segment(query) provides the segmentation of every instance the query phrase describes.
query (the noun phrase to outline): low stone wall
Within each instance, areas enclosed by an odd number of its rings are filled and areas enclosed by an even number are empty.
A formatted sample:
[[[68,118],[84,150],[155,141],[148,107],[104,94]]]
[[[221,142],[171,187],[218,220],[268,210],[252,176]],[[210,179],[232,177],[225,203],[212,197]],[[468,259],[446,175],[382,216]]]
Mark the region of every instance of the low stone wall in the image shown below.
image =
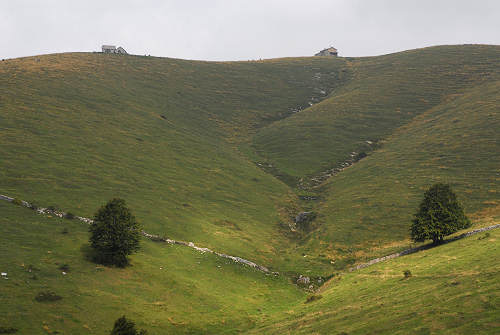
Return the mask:
[[[1,195],[0,196],[0,200],[5,200],[11,202],[15,199],[7,196]]]
[[[272,272],[267,268],[245,259],[238,257],[216,252],[208,248],[198,247],[192,242],[178,241],[166,238],[161,237],[157,235],[150,234],[142,230],[142,235],[154,241],[161,242],[166,242],[164,243],[183,245],[194,249],[202,253],[209,253],[214,254],[220,257],[230,259],[234,262],[244,264],[265,273],[271,273],[275,275],[279,275],[279,272]]]
[[[378,258],[373,259],[366,263],[360,264],[354,267],[349,269],[350,272],[364,268],[365,268],[371,265],[391,259],[414,253],[423,250],[430,249],[436,245],[429,244],[418,247],[407,249],[403,251]],[[500,224],[494,225],[478,229],[467,232],[460,235],[447,240],[443,241],[443,245],[469,236],[482,232],[498,228],[500,228]]]
[[[208,248],[198,247],[192,242],[178,241],[162,237],[142,231],[143,236],[153,241],[162,242],[181,245],[189,247],[203,253],[211,253],[223,258],[230,259],[237,263],[244,264],[262,272],[276,275],[280,274],[277,272],[272,272],[267,268],[245,259],[238,257],[216,252]],[[413,253],[434,247],[434,245],[430,244],[414,248],[409,249],[382,257],[373,259],[366,263],[361,264],[349,269],[350,272],[364,268],[374,264]],[[500,228],[500,224],[494,225],[474,230],[464,233],[460,235],[444,241],[443,244],[451,242],[482,232],[498,228]],[[44,208],[38,208],[36,211],[41,214],[48,214],[57,216],[62,218],[66,216],[67,213],[60,211],[55,211]],[[87,224],[93,223],[93,220],[85,217],[75,216],[75,219],[79,220]],[[0,195],[0,199],[11,202],[15,199],[4,195]],[[23,206],[28,207],[32,207],[30,203],[22,201]]]
[[[147,238],[153,241],[160,242],[165,242],[170,244],[174,244],[186,246],[194,249],[200,252],[205,253],[211,253],[223,258],[230,259],[235,262],[249,266],[255,269],[265,273],[269,273],[275,275],[279,275],[279,272],[272,272],[267,268],[245,259],[238,257],[216,252],[208,248],[198,247],[192,242],[178,241],[166,238],[161,237],[157,235],[147,233],[146,231],[141,231],[142,235]],[[48,214],[56,216],[62,218],[66,217],[66,212],[50,210],[46,208],[37,208],[36,212],[40,214]],[[74,217],[74,218],[83,222],[89,224],[93,223],[93,219],[77,216]],[[3,200],[11,202],[15,199],[1,194],[0,195],[0,200]],[[32,205],[26,201],[22,201],[23,206],[30,208],[32,208]]]

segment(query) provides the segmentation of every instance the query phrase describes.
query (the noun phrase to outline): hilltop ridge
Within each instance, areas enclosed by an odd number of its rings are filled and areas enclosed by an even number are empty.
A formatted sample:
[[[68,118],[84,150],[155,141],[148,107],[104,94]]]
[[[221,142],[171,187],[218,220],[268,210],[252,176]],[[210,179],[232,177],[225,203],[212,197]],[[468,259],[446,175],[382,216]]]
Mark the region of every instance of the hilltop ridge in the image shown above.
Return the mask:
[[[477,213],[495,206],[497,181],[493,176],[496,158],[478,159],[497,149],[494,130],[498,120],[493,113],[498,96],[500,46],[467,45],[424,48],[382,56],[362,58],[289,58],[250,62],[208,62],[149,57],[79,53],[57,54],[10,60],[0,63],[0,87],[2,91],[1,176],[0,188],[8,194],[47,205],[54,204],[89,217],[104,200],[114,196],[125,197],[152,233],[197,243],[255,260],[267,266],[293,271],[309,268],[324,274],[332,270],[332,262],[358,260],[379,254],[374,250],[394,242],[405,243],[407,222],[424,186],[443,177],[458,188],[467,208]],[[451,172],[428,163],[433,158],[409,143],[420,135],[430,139],[428,131],[436,132],[433,156],[445,155],[455,167]],[[324,179],[313,189],[297,189],[298,185],[327,170],[340,166],[355,153],[369,155],[333,178]],[[302,210],[313,210],[319,215],[308,231],[289,231],[295,216]],[[462,145],[458,132],[468,132],[471,124],[477,124],[467,140],[482,143],[480,149]],[[425,126],[440,110],[448,111],[441,126],[429,129]],[[455,131],[440,152],[438,144],[451,128]],[[474,179],[480,191],[471,195],[464,191],[472,185]],[[296,195],[311,194],[316,201],[301,201]],[[412,167],[418,164],[425,166],[414,178]],[[456,115],[467,121],[449,122]],[[484,171],[479,180],[472,172]],[[397,154],[386,154],[393,147]],[[403,136],[409,130],[413,137]]]
[[[45,55],[0,61],[0,192],[45,207],[52,206],[89,219],[101,205],[113,197],[123,197],[146,232],[141,251],[131,257],[131,266],[123,269],[103,267],[89,261],[86,226],[71,220],[61,220],[52,211],[42,215],[0,200],[1,270],[9,275],[0,286],[0,295],[7,298],[0,308],[0,326],[31,334],[61,333],[98,334],[112,327],[111,321],[125,314],[148,331],[195,334],[287,333],[391,333],[397,323],[401,333],[494,333],[498,319],[498,283],[494,279],[499,270],[493,256],[498,250],[498,231],[489,232],[350,273],[346,271],[373,259],[416,246],[409,241],[409,224],[425,189],[435,182],[450,183],[474,224],[471,230],[500,223],[499,174],[500,153],[500,46],[468,45],[431,47],[374,57],[332,57],[287,58],[248,62],[207,62],[142,56],[75,53]],[[48,290],[62,298],[55,302],[39,303],[33,297]],[[219,255],[234,255],[257,266],[248,268]],[[193,242],[159,243],[154,240]]]

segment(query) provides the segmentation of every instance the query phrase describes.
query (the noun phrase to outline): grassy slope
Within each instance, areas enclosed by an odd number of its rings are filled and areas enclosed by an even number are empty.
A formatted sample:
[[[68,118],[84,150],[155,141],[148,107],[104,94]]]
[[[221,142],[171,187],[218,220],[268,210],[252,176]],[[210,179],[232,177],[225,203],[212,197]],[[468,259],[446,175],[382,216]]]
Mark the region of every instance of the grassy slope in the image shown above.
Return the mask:
[[[102,203],[113,197],[124,197],[147,230],[177,239],[190,240],[215,249],[253,259],[268,265],[276,261],[272,256],[288,243],[282,233],[285,220],[277,214],[293,204],[294,199],[287,186],[262,171],[235,149],[233,143],[243,142],[256,127],[287,115],[291,109],[305,105],[313,97],[320,99],[319,89],[330,90],[348,78],[339,70],[345,61],[328,59],[286,59],[257,62],[213,63],[131,56],[116,56],[80,53],[50,55],[9,60],[0,63],[0,191],[47,206],[55,205],[80,215],[91,216]],[[317,79],[314,74],[319,71],[330,75]]]
[[[415,118],[412,122],[396,131],[384,144],[382,148],[330,180],[323,187],[324,200],[317,208],[320,214],[318,221],[319,228],[312,235],[303,252],[313,255],[328,255],[330,259],[345,257],[363,258],[392,251],[385,249],[377,249],[384,245],[396,247],[405,246],[410,222],[424,191],[434,182],[446,182],[451,184],[465,206],[466,211],[475,220],[486,217],[498,218],[500,214],[498,168],[500,164],[500,157],[494,153],[500,152],[499,143],[500,117],[498,111],[500,92],[500,81],[477,86]],[[402,239],[400,245],[390,243]],[[376,250],[366,251],[372,247]]]
[[[466,46],[445,46],[414,50],[376,57],[348,59],[347,69],[354,74],[352,80],[332,92],[326,100],[304,111],[259,130],[254,139],[254,145],[259,154],[266,158],[279,169],[295,177],[305,177],[336,166],[347,159],[352,151],[358,152],[372,150],[366,141],[379,141],[390,135],[396,128],[405,124],[415,117],[442,102],[446,96],[457,93],[495,77],[499,78],[500,58],[500,46],[489,46],[470,45]]]
[[[274,316],[249,333],[256,334],[450,334],[497,334],[499,327],[500,286],[498,280],[500,269],[497,256],[500,251],[500,230],[489,231],[489,237],[484,233],[442,246],[372,266],[356,272],[345,274],[326,283],[318,294],[322,295],[322,299],[307,304],[303,303],[290,307],[289,311]],[[413,276],[408,279],[403,279],[403,271],[409,269]]]
[[[328,274],[349,260],[390,251],[379,247],[385,244],[397,248],[407,235],[407,226],[423,188],[435,180],[449,181],[456,187],[469,212],[488,209],[498,197],[493,191],[498,184],[495,175],[497,160],[489,153],[498,151],[496,135],[498,94],[493,83],[498,76],[498,46],[447,46],[415,50],[379,57],[353,59],[303,58],[256,62],[212,63],[130,56],[124,57],[95,54],[62,54],[11,60],[0,63],[0,87],[4,93],[0,99],[0,188],[2,192],[47,205],[57,205],[78,214],[90,216],[98,206],[113,196],[125,197],[148,231],[195,242],[218,250],[252,259],[281,271],[312,271]],[[290,188],[256,167],[254,162],[265,158],[295,178],[333,166],[353,150],[369,150],[364,140],[382,140],[383,148],[333,179],[322,190],[323,202],[313,208],[320,214],[316,224],[320,227],[299,247],[286,237],[287,221],[301,208]],[[323,90],[332,93],[328,98],[310,108],[279,121],[294,109],[321,98]],[[449,110],[439,126],[431,128],[422,125],[444,110]],[[258,157],[249,150],[249,140],[254,133]],[[412,143],[414,136],[427,139],[420,147]],[[454,113],[463,114],[463,119],[451,122],[448,118],[455,119]],[[444,169],[438,157],[445,159],[450,168]],[[330,261],[345,258],[332,267]],[[418,114],[418,120],[405,127]],[[455,101],[467,90],[467,96]]]
[[[100,204],[113,196],[124,196],[149,231],[196,242],[225,252],[240,255],[283,270],[306,270],[322,274],[336,271],[329,260],[344,257],[363,257],[373,248],[406,238],[408,221],[425,187],[433,181],[450,181],[471,214],[498,219],[498,158],[490,153],[498,152],[498,85],[488,73],[498,71],[498,47],[476,46],[432,48],[373,58],[352,60],[346,68],[342,59],[286,59],[262,62],[212,63],[137,57],[109,57],[97,54],[63,54],[12,60],[0,63],[0,191],[47,205],[57,205],[81,215],[91,215]],[[257,324],[280,321],[277,332],[299,326],[289,319],[311,310],[302,321],[312,332],[332,328],[332,322],[351,334],[383,326],[372,320],[363,327],[354,328],[364,312],[338,313],[350,296],[365,298],[351,279],[341,291],[324,291],[325,298],[307,308],[296,304],[306,297],[283,279],[274,279],[187,249],[145,242],[143,251],[133,258],[133,268],[100,270],[84,260],[82,248],[86,240],[85,226],[35,217],[32,212],[0,203],[2,235],[7,243],[1,245],[2,269],[12,278],[1,283],[2,297],[7,297],[0,326],[14,326],[33,334],[42,333],[44,321],[50,329],[74,333],[101,332],[124,312],[149,330],[210,333],[237,332]],[[258,152],[292,176],[313,173],[341,159],[351,150],[363,150],[364,128],[370,140],[386,137],[382,148],[323,185],[318,229],[302,247],[297,248],[283,235],[286,209],[296,207],[290,188],[262,171],[234,148],[237,143],[249,153],[247,139],[259,128],[288,114],[290,109],[304,106],[320,89],[335,89],[330,99],[261,131],[256,136]],[[286,138],[297,127],[308,134],[307,141],[259,148],[259,139],[274,127],[279,130],[288,121],[291,127],[278,136]],[[64,296],[63,300],[41,309],[32,297],[46,287]],[[481,258],[477,278],[484,283],[484,290],[495,290],[495,284],[488,278],[490,262]],[[418,299],[425,310],[422,317],[438,329],[444,325],[431,317],[431,305]],[[371,293],[393,288],[392,282],[366,284]],[[22,263],[39,267],[38,280],[31,280]],[[397,87],[385,90],[376,87],[399,80],[395,68],[405,75]],[[56,263],[70,263],[71,275],[62,277]],[[309,320],[322,313],[328,303],[333,309],[319,322]],[[425,71],[416,71],[411,64],[426,60]],[[386,323],[402,321],[385,310]],[[64,224],[70,228],[70,235],[56,234]],[[339,118],[337,102],[349,107]],[[336,138],[336,132],[348,125],[354,127]],[[402,306],[407,306],[414,287],[410,287]],[[439,276],[451,269],[436,265]],[[388,249],[372,249],[370,254],[388,253]],[[467,286],[474,295],[481,291],[477,287]],[[287,315],[278,312],[297,306]],[[497,252],[486,248],[475,253]],[[403,266],[395,270],[399,280]],[[413,77],[418,85],[407,84]],[[222,277],[218,265],[226,271]]]
[[[144,240],[142,250],[132,257],[132,266],[125,269],[104,268],[85,260],[88,239],[87,226],[76,221],[64,220],[37,215],[33,211],[0,201],[0,235],[2,239],[0,246],[0,271],[8,273],[9,280],[0,279],[0,327],[13,327],[19,329],[19,334],[45,334],[57,331],[64,334],[103,334],[112,327],[113,321],[124,314],[154,334],[176,333],[205,334],[238,333],[253,326],[267,315],[286,309],[289,304],[303,299],[306,295],[282,277],[268,276],[254,270],[214,256],[201,254],[189,248],[156,243]],[[64,298],[60,301],[40,303],[33,300],[38,293],[49,289]],[[63,264],[69,264],[70,270],[66,276],[57,268]],[[28,273],[30,265],[36,269]],[[67,234],[60,233],[66,228]]]

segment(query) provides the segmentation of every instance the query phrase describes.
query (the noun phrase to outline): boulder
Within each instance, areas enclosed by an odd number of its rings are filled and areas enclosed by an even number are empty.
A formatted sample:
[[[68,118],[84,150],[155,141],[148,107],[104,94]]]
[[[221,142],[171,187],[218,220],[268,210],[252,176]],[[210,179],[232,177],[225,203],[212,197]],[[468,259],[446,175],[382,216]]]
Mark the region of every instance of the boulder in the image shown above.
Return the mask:
[[[309,222],[313,220],[316,216],[317,215],[313,212],[301,212],[296,216],[294,220],[296,224],[300,224]]]
[[[300,275],[298,279],[297,280],[297,284],[302,285],[308,285],[310,282],[310,278],[305,276]]]

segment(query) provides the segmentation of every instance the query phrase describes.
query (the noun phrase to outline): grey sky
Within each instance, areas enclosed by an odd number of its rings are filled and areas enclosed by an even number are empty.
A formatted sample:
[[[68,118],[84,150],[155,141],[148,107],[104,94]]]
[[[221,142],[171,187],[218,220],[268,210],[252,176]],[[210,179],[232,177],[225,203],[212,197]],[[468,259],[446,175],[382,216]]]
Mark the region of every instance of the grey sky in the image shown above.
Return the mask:
[[[332,45],[339,49],[340,56],[357,56],[376,55],[433,45],[474,43],[491,44],[500,44],[500,0],[266,0],[163,0],[98,0],[75,1],[71,0],[0,0],[0,59],[59,52],[99,50],[102,44],[122,45],[129,53],[190,59],[219,60],[238,60],[295,56],[308,56],[325,47]]]

